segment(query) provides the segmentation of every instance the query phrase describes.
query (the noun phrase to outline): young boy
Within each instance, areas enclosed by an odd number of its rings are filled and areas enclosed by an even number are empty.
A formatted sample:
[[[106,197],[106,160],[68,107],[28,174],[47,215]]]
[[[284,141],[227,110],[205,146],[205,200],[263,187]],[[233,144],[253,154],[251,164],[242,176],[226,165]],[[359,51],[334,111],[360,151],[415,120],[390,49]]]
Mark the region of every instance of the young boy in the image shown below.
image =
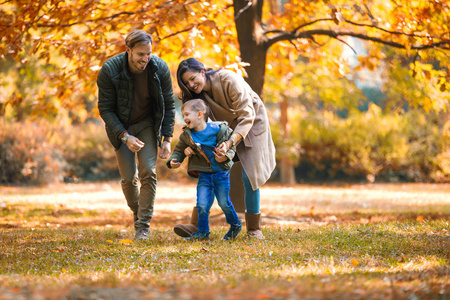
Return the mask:
[[[214,200],[214,195],[217,199],[219,204],[225,215],[227,223],[231,226],[229,230],[224,237],[225,240],[233,239],[238,235],[242,228],[242,224],[238,217],[230,199],[229,194],[230,186],[229,175],[235,153],[235,146],[231,147],[225,154],[226,158],[225,161],[217,162],[215,149],[219,145],[230,138],[232,130],[228,127],[226,122],[217,122],[209,123],[207,114],[208,108],[204,101],[200,99],[193,99],[184,103],[181,109],[186,126],[184,127],[173,153],[166,164],[170,168],[178,168],[186,157],[185,150],[189,146],[196,154],[189,156],[188,167],[188,174],[193,177],[198,177],[197,192],[198,232],[194,232],[187,240],[198,240],[209,239],[209,222],[208,218],[209,212]]]

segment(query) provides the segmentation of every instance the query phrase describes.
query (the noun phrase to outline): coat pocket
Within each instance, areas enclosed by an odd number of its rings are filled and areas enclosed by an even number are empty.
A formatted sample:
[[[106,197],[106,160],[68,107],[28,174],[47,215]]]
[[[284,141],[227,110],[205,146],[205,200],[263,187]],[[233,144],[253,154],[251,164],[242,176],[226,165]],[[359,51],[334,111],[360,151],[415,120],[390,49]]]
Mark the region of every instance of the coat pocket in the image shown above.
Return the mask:
[[[248,132],[248,133],[245,139],[244,138],[244,143],[245,147],[253,147],[253,144],[258,143],[257,141],[258,137],[259,136],[266,132],[267,128],[266,127],[260,128],[254,128],[255,126]],[[254,129],[256,129],[258,130],[254,130]]]

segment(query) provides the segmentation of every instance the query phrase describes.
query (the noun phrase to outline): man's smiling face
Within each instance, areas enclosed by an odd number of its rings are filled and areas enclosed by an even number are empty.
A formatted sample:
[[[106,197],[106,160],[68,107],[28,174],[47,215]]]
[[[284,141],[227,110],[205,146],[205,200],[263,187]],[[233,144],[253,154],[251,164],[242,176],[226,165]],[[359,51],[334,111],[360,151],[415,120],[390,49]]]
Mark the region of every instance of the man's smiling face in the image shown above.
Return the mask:
[[[130,72],[137,74],[142,73],[145,69],[147,65],[151,58],[151,54],[152,50],[151,43],[147,43],[143,44],[138,44],[131,49],[131,48],[127,47],[128,59],[128,61]]]

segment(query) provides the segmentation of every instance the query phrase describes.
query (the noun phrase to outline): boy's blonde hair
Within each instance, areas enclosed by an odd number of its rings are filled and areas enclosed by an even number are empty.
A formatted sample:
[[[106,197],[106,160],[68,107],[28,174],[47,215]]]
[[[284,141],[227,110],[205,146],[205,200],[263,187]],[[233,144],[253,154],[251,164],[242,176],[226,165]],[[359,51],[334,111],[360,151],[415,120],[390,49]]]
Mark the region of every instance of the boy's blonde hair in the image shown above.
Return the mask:
[[[182,111],[186,108],[192,109],[193,111],[198,112],[202,112],[204,117],[205,123],[208,119],[209,111],[209,109],[207,105],[204,100],[200,99],[192,99],[183,103],[183,104],[181,108]]]

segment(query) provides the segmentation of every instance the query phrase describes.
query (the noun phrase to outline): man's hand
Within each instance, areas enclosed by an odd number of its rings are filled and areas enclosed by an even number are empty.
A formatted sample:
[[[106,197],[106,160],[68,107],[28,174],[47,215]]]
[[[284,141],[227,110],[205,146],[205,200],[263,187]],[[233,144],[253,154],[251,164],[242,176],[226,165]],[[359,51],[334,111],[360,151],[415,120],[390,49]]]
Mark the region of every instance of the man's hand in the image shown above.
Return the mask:
[[[139,151],[143,148],[145,144],[136,137],[130,135],[126,142],[127,147],[133,152],[137,153]]]
[[[170,164],[171,168],[175,169],[180,167],[181,163],[179,161],[178,163],[176,159],[172,159],[170,162]]]
[[[167,141],[164,141],[162,144],[160,152],[159,157],[163,159],[167,159],[169,157],[171,150],[171,143]]]
[[[188,147],[186,149],[185,147],[184,154],[188,157],[195,155],[195,152],[191,149],[193,148]]]

